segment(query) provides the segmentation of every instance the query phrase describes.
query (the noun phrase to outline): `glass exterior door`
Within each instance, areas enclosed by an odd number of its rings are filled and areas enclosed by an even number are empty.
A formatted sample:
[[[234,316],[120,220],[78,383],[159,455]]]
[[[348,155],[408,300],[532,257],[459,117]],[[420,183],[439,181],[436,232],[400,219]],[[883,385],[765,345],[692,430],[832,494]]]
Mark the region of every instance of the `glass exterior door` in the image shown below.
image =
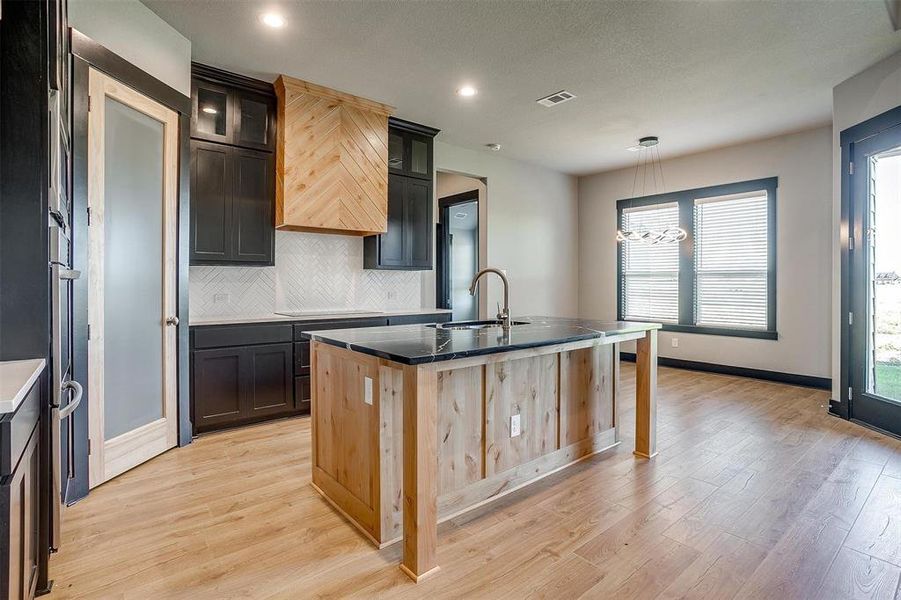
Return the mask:
[[[852,155],[854,171],[850,178],[850,210],[853,246],[850,258],[851,275],[849,283],[851,301],[850,390],[850,417],[894,434],[901,434],[901,125],[885,130],[854,145]]]

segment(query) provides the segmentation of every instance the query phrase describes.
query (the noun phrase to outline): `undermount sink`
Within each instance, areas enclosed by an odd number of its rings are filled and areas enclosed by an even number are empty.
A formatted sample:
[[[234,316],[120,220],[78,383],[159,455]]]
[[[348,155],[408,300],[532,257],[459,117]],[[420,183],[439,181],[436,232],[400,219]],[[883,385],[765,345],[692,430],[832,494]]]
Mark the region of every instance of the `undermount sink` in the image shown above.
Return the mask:
[[[470,321],[447,322],[429,325],[439,329],[462,330],[471,330],[498,327],[502,327],[503,323],[501,320],[496,319],[492,320]],[[511,326],[527,324],[526,322],[512,321]]]

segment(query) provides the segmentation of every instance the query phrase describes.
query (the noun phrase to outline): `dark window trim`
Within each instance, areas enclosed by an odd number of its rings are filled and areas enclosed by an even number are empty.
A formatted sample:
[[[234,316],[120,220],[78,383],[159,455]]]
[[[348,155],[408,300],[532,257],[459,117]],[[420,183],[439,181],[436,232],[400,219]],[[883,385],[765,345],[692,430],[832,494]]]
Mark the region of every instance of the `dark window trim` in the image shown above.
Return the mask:
[[[678,204],[680,225],[687,233],[687,239],[680,243],[679,276],[679,323],[665,323],[662,330],[690,333],[774,340],[778,339],[776,324],[776,272],[777,268],[776,253],[776,203],[778,184],[778,177],[758,179],[618,200],[616,204],[617,210],[617,228],[621,227],[624,209],[672,203]],[[694,325],[695,300],[694,201],[698,199],[757,191],[766,190],[768,201],[768,267],[767,290],[767,326],[766,330]],[[622,243],[617,243],[617,315],[619,320],[624,320],[622,256]]]

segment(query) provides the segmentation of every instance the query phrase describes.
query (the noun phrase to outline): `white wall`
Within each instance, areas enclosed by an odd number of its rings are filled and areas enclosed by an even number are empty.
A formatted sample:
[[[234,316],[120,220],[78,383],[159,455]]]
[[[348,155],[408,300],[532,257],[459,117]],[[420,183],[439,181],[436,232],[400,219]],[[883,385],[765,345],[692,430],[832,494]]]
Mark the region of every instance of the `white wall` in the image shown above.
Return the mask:
[[[831,128],[827,127],[663,161],[666,189],[673,191],[775,176],[779,178],[777,199],[777,341],[666,332],[660,334],[659,355],[667,357],[822,377],[831,377],[830,348],[830,301],[832,270],[830,255],[831,221],[831,176],[830,172]],[[583,177],[579,183],[580,213],[580,312],[583,317],[614,320],[617,315],[617,288],[616,201],[632,196],[634,167]],[[672,336],[679,337],[679,348],[671,348]]]
[[[506,269],[510,283],[510,301],[512,315],[578,316],[578,191],[575,177],[485,151],[470,150],[436,141],[434,155],[435,169],[485,178],[487,182],[487,265]],[[487,300],[490,314],[494,315],[496,302],[502,301],[502,286],[497,278],[489,276]],[[434,270],[423,275],[423,307],[435,306]]]
[[[901,105],[901,53],[897,53],[834,87],[833,93],[833,150],[832,171],[833,195],[832,216],[833,220],[832,237],[833,284],[832,289],[832,342],[833,400],[837,401],[842,397],[839,391],[841,336],[841,270],[840,266],[841,248],[841,159],[840,134],[844,130]]]
[[[146,72],[186,95],[190,95],[191,42],[138,0],[70,0],[68,6],[70,25]]]

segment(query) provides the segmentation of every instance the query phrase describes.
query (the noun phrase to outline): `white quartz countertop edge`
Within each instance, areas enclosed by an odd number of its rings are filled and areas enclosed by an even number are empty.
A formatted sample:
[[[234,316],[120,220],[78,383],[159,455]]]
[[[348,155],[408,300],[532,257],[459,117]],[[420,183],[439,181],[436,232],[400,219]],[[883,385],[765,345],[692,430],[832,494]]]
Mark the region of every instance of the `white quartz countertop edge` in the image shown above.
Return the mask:
[[[374,318],[403,315],[416,315],[446,313],[453,312],[449,309],[413,309],[409,310],[373,311],[326,313],[319,313],[307,315],[295,315],[291,316],[278,314],[256,315],[250,316],[234,315],[190,318],[190,326],[196,326],[231,324],[300,321],[310,321],[351,318]]]
[[[45,359],[28,359],[26,360],[4,361],[0,362],[0,415],[14,412],[42,372],[45,367]]]

